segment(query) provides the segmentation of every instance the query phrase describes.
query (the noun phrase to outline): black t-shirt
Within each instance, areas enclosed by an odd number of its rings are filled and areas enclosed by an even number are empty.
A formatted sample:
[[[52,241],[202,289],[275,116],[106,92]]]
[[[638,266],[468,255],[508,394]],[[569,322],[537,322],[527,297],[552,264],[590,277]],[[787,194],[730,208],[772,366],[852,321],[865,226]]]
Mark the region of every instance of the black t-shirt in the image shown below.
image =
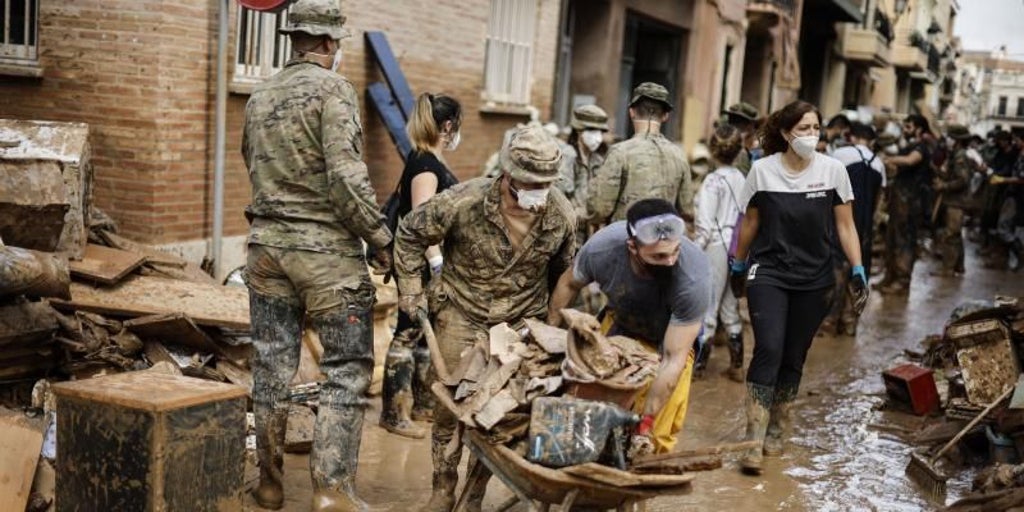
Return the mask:
[[[899,167],[896,175],[893,180],[894,186],[901,186],[908,185],[915,186],[930,181],[932,151],[928,142],[922,138],[920,138],[899,152],[901,156],[908,155],[915,151],[919,152],[922,157],[921,161],[917,164],[912,166],[903,166]]]
[[[458,183],[458,180],[444,164],[432,152],[422,152],[414,149],[408,156],[400,181],[400,200],[399,213],[402,217],[412,210],[411,187],[412,181],[417,175],[427,172],[432,173],[436,176],[438,184],[436,193],[440,193]]]
[[[780,153],[757,160],[753,165],[740,199],[741,206],[758,208],[759,228],[750,250],[748,285],[766,284],[794,290],[813,290],[833,285],[834,281],[831,239],[835,234],[834,206],[854,200],[848,173],[842,162],[816,152],[811,162],[805,170],[798,174],[791,173],[783,164]]]

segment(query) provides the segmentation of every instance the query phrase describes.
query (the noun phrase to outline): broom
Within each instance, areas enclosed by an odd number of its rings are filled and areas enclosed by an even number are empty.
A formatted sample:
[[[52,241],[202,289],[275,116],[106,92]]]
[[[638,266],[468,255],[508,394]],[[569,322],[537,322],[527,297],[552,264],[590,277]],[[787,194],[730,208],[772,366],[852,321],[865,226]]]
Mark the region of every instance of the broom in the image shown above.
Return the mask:
[[[941,496],[945,494],[948,477],[935,467],[935,463],[969,431],[973,428],[999,404],[1011,394],[1015,387],[1011,386],[974,418],[935,454],[930,459],[920,453],[912,452],[910,460],[905,471],[908,477],[933,496]]]

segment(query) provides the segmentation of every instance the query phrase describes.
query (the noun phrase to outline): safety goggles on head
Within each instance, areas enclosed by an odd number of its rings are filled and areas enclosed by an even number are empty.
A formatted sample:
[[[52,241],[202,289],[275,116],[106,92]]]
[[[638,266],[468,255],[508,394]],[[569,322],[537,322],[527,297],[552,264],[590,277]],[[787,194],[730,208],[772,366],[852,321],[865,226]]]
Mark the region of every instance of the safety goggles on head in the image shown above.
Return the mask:
[[[673,214],[664,214],[641,219],[635,223],[627,225],[630,236],[636,239],[643,245],[648,245],[656,243],[663,240],[673,242],[680,241],[685,233],[685,223],[683,219]]]

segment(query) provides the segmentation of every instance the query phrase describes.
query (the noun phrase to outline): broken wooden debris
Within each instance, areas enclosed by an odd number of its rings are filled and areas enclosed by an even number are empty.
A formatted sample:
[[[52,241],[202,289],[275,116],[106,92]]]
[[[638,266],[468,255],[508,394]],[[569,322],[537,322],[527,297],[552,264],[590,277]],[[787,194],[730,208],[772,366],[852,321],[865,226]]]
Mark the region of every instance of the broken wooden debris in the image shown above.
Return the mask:
[[[550,354],[564,354],[567,348],[566,344],[568,334],[566,330],[551,326],[547,324],[534,319],[526,319],[525,322],[532,340]]]
[[[141,276],[131,276],[113,286],[100,288],[80,283],[71,283],[71,300],[56,300],[51,302],[58,308],[89,311],[98,313],[133,317],[181,312],[199,325],[221,326],[236,329],[249,329],[248,293],[245,289],[170,279]]]
[[[311,451],[314,439],[316,415],[308,406],[295,404],[289,405],[286,427],[284,450],[287,453],[308,453]]]
[[[0,298],[13,297],[23,295],[33,298],[53,297],[67,299],[69,294],[70,275],[66,258],[55,254],[9,246],[0,246]]]
[[[21,511],[26,509],[43,441],[43,424],[33,424],[21,413],[4,409],[0,413],[0,451],[3,455],[0,459],[0,510],[9,511]]]
[[[146,257],[140,254],[102,246],[89,243],[85,248],[82,259],[77,261],[72,260],[69,264],[72,274],[90,281],[107,285],[115,284],[137,269],[146,261]]]
[[[65,225],[65,217],[71,207],[64,184],[59,165],[53,162],[26,161],[14,162],[0,158],[0,234],[7,245],[48,252],[57,252]]]
[[[252,397],[253,379],[251,372],[227,360],[217,360],[215,369],[226,377],[228,381],[245,389],[250,398]]]

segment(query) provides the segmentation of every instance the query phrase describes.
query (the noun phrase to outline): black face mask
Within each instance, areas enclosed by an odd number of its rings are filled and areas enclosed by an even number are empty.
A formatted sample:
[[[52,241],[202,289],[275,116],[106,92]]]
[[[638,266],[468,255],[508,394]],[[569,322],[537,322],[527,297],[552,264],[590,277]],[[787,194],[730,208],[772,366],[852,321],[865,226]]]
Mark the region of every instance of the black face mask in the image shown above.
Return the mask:
[[[660,284],[668,285],[674,273],[675,265],[670,266],[650,264],[640,259],[647,273]]]

